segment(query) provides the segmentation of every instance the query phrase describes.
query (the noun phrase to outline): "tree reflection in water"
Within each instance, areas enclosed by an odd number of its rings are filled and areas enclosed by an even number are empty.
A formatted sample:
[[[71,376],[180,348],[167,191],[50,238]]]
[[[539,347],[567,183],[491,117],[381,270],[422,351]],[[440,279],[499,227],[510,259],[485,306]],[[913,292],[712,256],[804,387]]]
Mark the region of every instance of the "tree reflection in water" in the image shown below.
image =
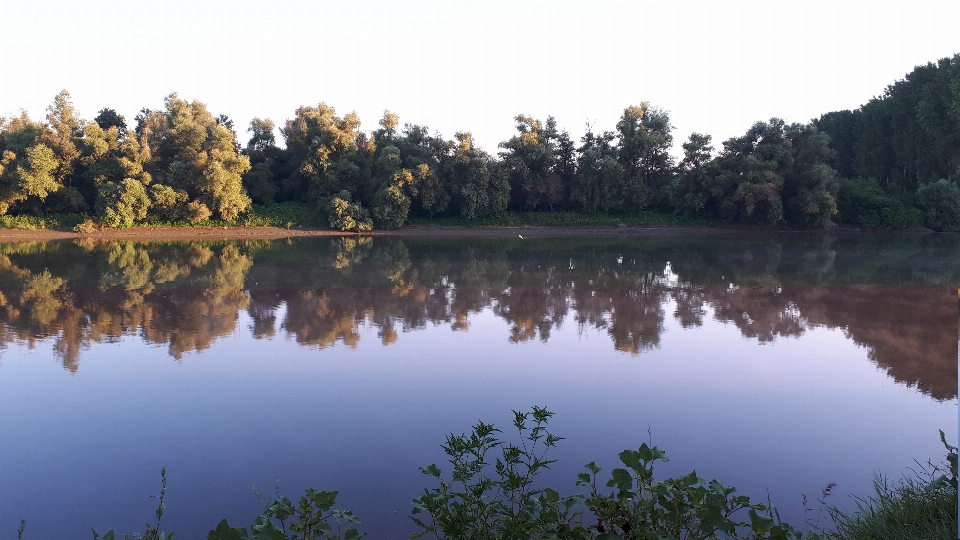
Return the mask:
[[[178,362],[188,352],[206,350],[217,340],[236,331],[241,310],[247,310],[252,338],[269,339],[281,333],[308,347],[359,346],[362,324],[374,327],[383,346],[398,342],[401,333],[442,324],[454,331],[470,331],[470,317],[488,309],[507,324],[509,342],[549,341],[552,331],[570,319],[578,328],[605,331],[616,350],[635,355],[660,346],[668,305],[681,328],[701,327],[708,316],[737,328],[744,338],[765,342],[799,336],[812,327],[837,328],[869,351],[870,358],[899,383],[910,385],[941,401],[957,396],[957,338],[952,290],[960,280],[960,244],[952,237],[901,237],[833,240],[810,236],[793,239],[548,239],[523,243],[475,240],[406,240],[354,237],[246,242],[154,243],[80,241],[76,242],[0,244],[0,345],[21,344],[31,347],[48,338],[65,369],[77,371],[84,348],[130,336],[165,346]]]

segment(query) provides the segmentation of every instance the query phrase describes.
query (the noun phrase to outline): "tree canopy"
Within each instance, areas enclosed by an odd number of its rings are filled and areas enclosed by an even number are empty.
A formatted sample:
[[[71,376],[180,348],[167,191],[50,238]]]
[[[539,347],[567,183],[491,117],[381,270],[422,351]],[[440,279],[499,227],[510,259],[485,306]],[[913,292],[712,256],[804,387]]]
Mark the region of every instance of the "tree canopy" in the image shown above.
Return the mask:
[[[458,216],[471,220],[505,212],[578,212],[628,214],[650,211],[728,222],[814,227],[837,222],[866,227],[902,227],[924,224],[936,230],[953,230],[960,219],[953,197],[960,177],[960,54],[918,67],[857,110],[829,112],[807,123],[788,123],[780,117],[754,123],[743,135],[729,138],[716,148],[710,134],[690,133],[678,163],[671,154],[674,136],[668,112],[645,101],[625,107],[613,130],[595,130],[591,125],[577,143],[549,115],[545,120],[521,113],[514,117],[516,130],[494,156],[477,147],[469,130],[458,132],[449,140],[386,109],[374,129],[365,132],[355,111],[341,115],[327,103],[300,107],[279,126],[269,118],[253,118],[246,131],[251,137],[242,145],[228,115],[210,113],[205,104],[169,94],[160,110],[142,109],[130,123],[114,109],[102,108],[91,122],[80,118],[67,91],[56,94],[42,121],[33,120],[25,113],[0,120],[0,214],[79,213],[111,226],[128,226],[144,221],[197,222],[212,218],[233,222],[252,211],[252,204],[297,203],[316,212],[320,220],[346,230],[401,227],[412,217]]]

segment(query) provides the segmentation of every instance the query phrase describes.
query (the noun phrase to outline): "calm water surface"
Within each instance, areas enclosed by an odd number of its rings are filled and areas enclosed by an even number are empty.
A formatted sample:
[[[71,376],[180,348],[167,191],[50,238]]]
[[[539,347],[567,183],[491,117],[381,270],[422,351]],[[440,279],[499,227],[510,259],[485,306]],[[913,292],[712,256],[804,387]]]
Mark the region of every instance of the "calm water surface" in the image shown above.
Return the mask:
[[[253,489],[296,497],[304,488],[337,489],[374,539],[410,537],[410,500],[431,484],[417,469],[432,463],[450,469],[440,448],[446,434],[466,432],[478,419],[507,428],[512,410],[544,405],[555,413],[551,431],[566,438],[551,456],[559,461],[543,481],[568,494],[584,464],[594,459],[608,470],[618,465],[617,452],[652,440],[672,457],[656,471],[659,478],[696,471],[778,507],[784,520],[799,526],[819,508],[805,514],[801,494],[814,501],[824,484],[837,483],[831,503],[851,508],[850,495],[866,495],[877,471],[895,478],[919,461],[942,459],[938,428],[957,442],[957,288],[960,283],[960,240],[955,236],[723,236],[671,238],[391,239],[353,238],[201,243],[72,242],[0,244],[0,537],[13,536],[21,518],[27,519],[26,538],[87,537],[91,528],[139,531],[153,516],[163,465],[169,480],[164,528],[187,538],[202,538],[222,518],[247,527],[261,508]]]

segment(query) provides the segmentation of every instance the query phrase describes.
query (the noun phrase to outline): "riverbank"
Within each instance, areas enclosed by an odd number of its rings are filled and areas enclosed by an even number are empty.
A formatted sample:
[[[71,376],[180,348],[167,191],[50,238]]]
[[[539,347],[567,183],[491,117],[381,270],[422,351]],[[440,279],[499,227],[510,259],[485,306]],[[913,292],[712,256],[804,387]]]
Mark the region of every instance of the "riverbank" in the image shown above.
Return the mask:
[[[632,236],[651,237],[668,237],[705,235],[730,235],[746,233],[788,234],[810,232],[812,230],[786,230],[761,226],[665,226],[603,227],[546,227],[525,225],[500,227],[431,226],[413,226],[397,229],[368,231],[363,233],[345,232],[326,229],[232,226],[143,226],[124,228],[103,228],[88,232],[40,228],[34,229],[0,228],[0,242],[16,242],[90,239],[97,240],[173,241],[204,240],[248,240],[302,237],[342,237],[346,236],[444,238],[507,238],[528,239],[542,237]],[[919,234],[933,233],[928,229],[918,228],[900,231],[865,231],[849,228],[834,228],[831,232],[846,233],[869,232]]]
[[[0,229],[0,242],[67,240],[73,239],[162,241],[167,240],[245,240],[302,237],[331,237],[354,236],[387,237],[491,238],[512,238],[525,239],[541,237],[576,236],[650,236],[657,237],[702,234],[735,234],[749,230],[755,232],[768,231],[772,229],[760,228],[665,227],[577,227],[573,228],[520,226],[514,227],[411,227],[387,230],[377,230],[361,233],[345,232],[333,230],[263,227],[227,226],[222,227],[212,226],[181,227],[171,226],[136,226],[122,229],[106,228],[84,233],[63,230],[45,229]]]

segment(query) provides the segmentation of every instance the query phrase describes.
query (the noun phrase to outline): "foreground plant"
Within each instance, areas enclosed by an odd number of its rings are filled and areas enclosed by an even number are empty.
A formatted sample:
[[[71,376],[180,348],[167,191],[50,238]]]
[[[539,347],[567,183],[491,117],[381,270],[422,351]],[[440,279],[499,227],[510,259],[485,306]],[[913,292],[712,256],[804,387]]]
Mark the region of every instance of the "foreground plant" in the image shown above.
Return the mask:
[[[281,497],[269,504],[251,527],[251,535],[243,527],[230,527],[226,519],[221,520],[215,529],[209,532],[207,540],[241,540],[245,539],[262,540],[358,540],[365,535],[351,525],[343,530],[342,524],[360,523],[353,512],[342,507],[333,508],[338,495],[338,491],[320,491],[308,488],[296,506],[288,497]],[[337,524],[337,532],[334,531],[333,523]]]
[[[803,535],[788,524],[782,523],[776,510],[762,504],[752,503],[748,496],[734,495],[736,488],[725,486],[716,480],[706,481],[693,471],[688,475],[655,482],[653,476],[653,466],[656,461],[669,461],[664,451],[643,443],[638,450],[625,450],[619,454],[620,460],[628,468],[614,468],[606,486],[616,489],[609,494],[601,493],[597,485],[597,474],[602,470],[595,462],[585,465],[589,472],[579,474],[577,485],[592,488],[585,504],[598,520],[589,528],[590,538],[673,539],[699,540],[716,538],[751,539],[801,539]],[[808,538],[819,538],[813,532]]]
[[[912,539],[939,540],[952,540],[957,537],[958,529],[958,458],[957,447],[947,443],[944,432],[940,430],[940,438],[947,451],[948,470],[944,471],[940,466],[927,462],[927,466],[921,465],[922,473],[918,472],[916,478],[907,477],[891,486],[885,478],[878,475],[874,481],[874,496],[856,498],[857,510],[850,515],[834,507],[829,507],[828,511],[835,525],[835,531],[828,532],[824,535],[831,540],[858,539],[907,540]]]
[[[443,480],[441,471],[434,463],[420,471],[439,480],[439,485],[413,500],[413,522],[421,529],[412,536],[417,539],[429,533],[439,538],[582,538],[587,532],[581,524],[581,511],[576,509],[583,499],[582,494],[561,498],[556,490],[533,488],[534,477],[555,461],[544,459],[546,451],[562,439],[546,431],[546,424],[553,414],[544,408],[534,407],[529,413],[514,412],[514,424],[519,436],[519,446],[501,441],[496,434],[501,432],[490,424],[479,422],[469,435],[449,435],[443,448],[454,468],[449,480]],[[429,518],[414,517],[420,514],[428,514]]]
[[[549,538],[568,539],[604,539],[623,538],[649,540],[673,539],[692,540],[724,538],[785,540],[803,538],[803,534],[780,520],[775,508],[751,502],[748,496],[734,495],[735,489],[714,480],[707,482],[693,472],[686,476],[657,481],[653,477],[653,463],[668,460],[664,450],[644,444],[637,450],[625,450],[618,455],[626,468],[615,468],[605,486],[615,488],[610,494],[602,493],[597,484],[597,475],[603,470],[594,462],[587,465],[588,473],[579,474],[577,486],[590,486],[590,493],[562,497],[552,488],[534,488],[534,477],[554,461],[545,459],[546,451],[562,439],[546,431],[546,424],[553,413],[535,406],[530,413],[515,412],[514,426],[520,437],[520,446],[500,441],[495,426],[479,422],[469,435],[449,435],[443,447],[454,469],[448,481],[437,466],[431,465],[420,470],[440,482],[414,501],[413,515],[427,513],[430,519],[412,518],[420,529],[413,538],[431,534],[438,538],[479,539]],[[584,516],[591,514],[596,520],[595,524],[584,526]],[[819,538],[814,532],[808,538]]]

